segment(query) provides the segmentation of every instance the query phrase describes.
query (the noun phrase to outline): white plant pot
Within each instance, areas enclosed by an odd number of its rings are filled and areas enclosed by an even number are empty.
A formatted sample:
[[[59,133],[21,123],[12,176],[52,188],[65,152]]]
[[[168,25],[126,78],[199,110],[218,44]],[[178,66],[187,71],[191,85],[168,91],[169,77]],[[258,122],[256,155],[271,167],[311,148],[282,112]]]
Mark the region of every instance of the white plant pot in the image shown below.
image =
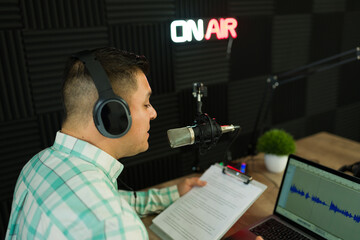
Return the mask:
[[[287,163],[288,157],[288,155],[278,156],[280,155],[269,154],[265,154],[264,156],[264,160],[266,168],[271,172],[275,173],[279,173],[283,171],[284,171],[285,168]]]

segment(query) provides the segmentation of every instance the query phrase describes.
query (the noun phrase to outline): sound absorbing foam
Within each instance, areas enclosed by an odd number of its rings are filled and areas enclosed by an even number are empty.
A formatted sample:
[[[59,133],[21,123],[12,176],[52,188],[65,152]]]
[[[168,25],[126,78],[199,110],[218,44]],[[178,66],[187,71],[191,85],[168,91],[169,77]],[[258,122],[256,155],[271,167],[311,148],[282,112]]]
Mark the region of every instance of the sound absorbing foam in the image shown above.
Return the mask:
[[[16,30],[14,31],[0,31],[0,49],[1,53],[0,58],[0,122],[26,118],[34,116],[34,108],[31,97],[30,86],[25,59],[24,48],[22,43],[21,32]]]
[[[77,29],[55,30],[35,30],[23,31],[28,64],[30,81],[36,113],[39,114],[56,111],[62,111],[61,94],[62,78],[65,65],[67,59],[71,54],[81,50],[107,46],[108,40],[107,29],[102,26],[97,28],[85,28]]]

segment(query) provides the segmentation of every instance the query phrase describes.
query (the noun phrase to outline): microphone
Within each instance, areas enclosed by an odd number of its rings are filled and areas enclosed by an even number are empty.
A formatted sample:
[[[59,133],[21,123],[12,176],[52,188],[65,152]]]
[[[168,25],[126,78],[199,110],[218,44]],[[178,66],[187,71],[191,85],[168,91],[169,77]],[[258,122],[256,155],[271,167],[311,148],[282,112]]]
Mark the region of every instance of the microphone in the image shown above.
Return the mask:
[[[220,137],[224,133],[235,131],[236,129],[240,129],[240,126],[228,125],[220,126],[215,121],[210,124],[204,124],[179,128],[171,129],[168,130],[167,133],[168,138],[171,148],[175,148],[199,143],[203,144],[208,143],[216,142]]]

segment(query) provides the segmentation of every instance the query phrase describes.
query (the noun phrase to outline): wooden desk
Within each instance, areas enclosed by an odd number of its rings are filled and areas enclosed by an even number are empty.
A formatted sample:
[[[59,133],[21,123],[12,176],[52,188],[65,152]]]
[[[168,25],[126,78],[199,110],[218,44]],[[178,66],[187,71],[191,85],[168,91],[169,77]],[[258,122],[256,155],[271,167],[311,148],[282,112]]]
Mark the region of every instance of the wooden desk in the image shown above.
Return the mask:
[[[360,160],[360,143],[325,132],[321,132],[319,133],[296,141],[296,155],[300,156],[304,158],[321,164],[331,168],[338,169],[342,166],[351,164]],[[263,154],[258,154],[253,158],[247,157],[239,160],[248,162],[248,169],[249,175],[253,176],[258,181],[263,183],[269,187],[266,190],[252,206],[247,211],[232,227],[226,234],[224,237],[230,236],[239,230],[249,225],[254,223],[267,216],[272,214],[281,182],[283,173],[271,173],[266,170],[263,159]],[[154,216],[150,216],[143,219],[143,222],[148,230],[150,240],[151,239],[159,239],[148,227],[149,227]],[[186,178],[184,177],[176,179],[155,186],[153,187],[159,188],[174,185]],[[196,176],[200,176],[200,174],[192,174],[186,177]]]

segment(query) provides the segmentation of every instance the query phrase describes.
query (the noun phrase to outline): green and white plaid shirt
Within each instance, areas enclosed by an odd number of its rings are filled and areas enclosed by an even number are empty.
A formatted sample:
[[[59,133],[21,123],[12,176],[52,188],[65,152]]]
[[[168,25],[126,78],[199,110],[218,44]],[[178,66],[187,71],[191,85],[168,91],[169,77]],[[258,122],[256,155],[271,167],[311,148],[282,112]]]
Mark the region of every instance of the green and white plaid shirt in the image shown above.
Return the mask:
[[[123,165],[118,161],[100,149],[86,142],[62,133],[58,132],[53,146],[42,151],[33,157],[24,167],[18,179],[15,189],[10,218],[6,235],[6,239],[148,239],[146,228],[134,210],[134,197],[132,192],[117,190],[117,178],[123,170]],[[146,214],[164,209],[180,197],[176,185],[168,188],[158,190],[154,189],[144,192],[137,192],[136,209],[141,214]]]

